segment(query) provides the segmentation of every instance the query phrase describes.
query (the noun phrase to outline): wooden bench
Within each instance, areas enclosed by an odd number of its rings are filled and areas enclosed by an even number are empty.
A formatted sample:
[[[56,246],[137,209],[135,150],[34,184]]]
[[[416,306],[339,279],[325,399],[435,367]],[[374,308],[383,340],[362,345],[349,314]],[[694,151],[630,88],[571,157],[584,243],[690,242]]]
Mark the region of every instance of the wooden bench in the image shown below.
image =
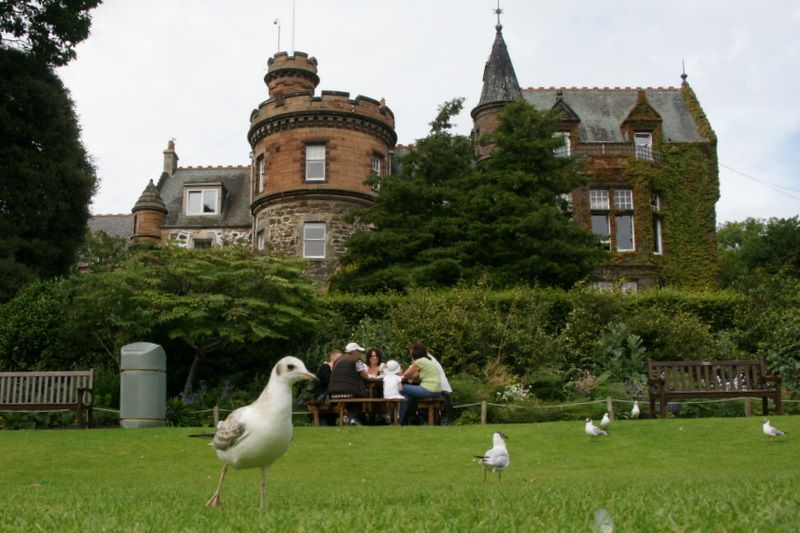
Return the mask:
[[[84,428],[92,425],[93,419],[92,406],[93,370],[83,371],[27,372],[0,372],[0,411],[62,411],[66,410],[75,412],[77,428]],[[84,413],[86,413],[87,424],[84,424]]]
[[[308,402],[307,406],[312,415],[314,426],[320,426],[320,413],[336,413],[340,424],[344,424],[344,419],[346,411],[346,405],[356,403],[361,404],[363,411],[367,413],[375,412],[374,406],[386,406],[392,425],[400,425],[399,414],[401,402],[407,400],[376,398],[331,398],[325,401],[316,400]],[[427,410],[427,425],[434,425],[438,419],[438,413],[444,409],[445,402],[443,398],[417,399],[417,408]]]
[[[648,391],[651,413],[656,414],[655,403],[659,403],[659,417],[667,418],[667,401],[691,398],[723,398],[758,397],[762,398],[763,414],[768,415],[768,399],[773,400],[777,414],[783,414],[781,395],[781,377],[767,374],[764,358],[747,360],[675,361],[656,361],[648,358]]]

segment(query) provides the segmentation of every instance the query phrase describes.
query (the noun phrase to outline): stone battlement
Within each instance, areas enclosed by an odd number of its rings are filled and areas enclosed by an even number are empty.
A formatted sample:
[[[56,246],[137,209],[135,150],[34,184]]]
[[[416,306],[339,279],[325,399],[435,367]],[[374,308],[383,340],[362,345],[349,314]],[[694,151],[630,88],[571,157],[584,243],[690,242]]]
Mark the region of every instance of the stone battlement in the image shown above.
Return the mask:
[[[393,112],[384,102],[360,95],[351,100],[349,92],[333,91],[322,91],[321,96],[314,96],[307,93],[300,93],[281,95],[269,99],[261,103],[258,109],[252,111],[250,119],[251,125],[293,114],[316,114],[323,115],[328,113],[352,115],[359,118],[368,118],[378,122],[393,130],[395,124]]]

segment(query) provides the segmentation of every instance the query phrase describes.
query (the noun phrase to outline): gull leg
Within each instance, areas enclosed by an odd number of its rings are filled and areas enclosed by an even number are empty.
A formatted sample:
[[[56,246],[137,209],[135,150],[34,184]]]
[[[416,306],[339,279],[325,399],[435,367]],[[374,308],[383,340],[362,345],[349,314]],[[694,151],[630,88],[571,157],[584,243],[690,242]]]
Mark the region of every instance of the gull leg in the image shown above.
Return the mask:
[[[483,482],[486,483],[487,481],[487,470],[488,469],[484,468],[484,478]]]
[[[228,465],[226,463],[222,469],[216,490],[210,500],[206,503],[206,507],[217,507],[221,506],[220,496],[221,488],[224,479],[227,472]]]
[[[497,473],[498,471],[498,481],[502,480],[501,479],[501,477],[502,471],[498,470]]]
[[[260,488],[260,502],[259,509],[263,511],[265,497],[266,479],[267,469],[262,467],[261,471]]]

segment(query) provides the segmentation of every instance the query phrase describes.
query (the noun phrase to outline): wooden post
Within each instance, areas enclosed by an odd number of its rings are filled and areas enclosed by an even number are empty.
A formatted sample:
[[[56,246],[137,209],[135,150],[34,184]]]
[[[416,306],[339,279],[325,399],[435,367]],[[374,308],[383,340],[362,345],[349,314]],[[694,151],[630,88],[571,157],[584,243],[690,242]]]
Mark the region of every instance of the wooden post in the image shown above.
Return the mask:
[[[750,417],[752,415],[751,404],[751,399],[750,397],[746,397],[745,399],[744,397],[744,413],[746,417]]]
[[[212,410],[213,422],[213,427],[216,428],[219,422],[219,409],[218,405],[215,405]]]
[[[609,396],[608,395],[606,399],[607,403],[607,410],[610,420],[614,420],[613,401],[611,397]]]
[[[481,401],[481,424],[486,426],[487,422],[487,412],[488,408],[487,403],[484,399],[484,401]]]

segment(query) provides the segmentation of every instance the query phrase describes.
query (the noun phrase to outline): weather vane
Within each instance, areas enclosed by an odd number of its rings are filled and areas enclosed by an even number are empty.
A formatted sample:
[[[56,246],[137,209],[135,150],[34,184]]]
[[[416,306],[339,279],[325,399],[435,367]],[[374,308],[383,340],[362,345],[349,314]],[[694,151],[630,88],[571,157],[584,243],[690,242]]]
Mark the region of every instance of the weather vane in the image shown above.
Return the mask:
[[[278,29],[277,36],[277,42],[278,46],[277,47],[277,51],[279,52],[281,51],[280,46],[280,38],[281,24],[280,19],[275,18],[277,19],[274,19],[273,24],[277,26],[277,31]]]
[[[494,11],[497,17],[497,25],[501,27],[500,16],[503,12],[503,11],[500,7],[500,0],[498,0],[497,4],[497,8]]]

